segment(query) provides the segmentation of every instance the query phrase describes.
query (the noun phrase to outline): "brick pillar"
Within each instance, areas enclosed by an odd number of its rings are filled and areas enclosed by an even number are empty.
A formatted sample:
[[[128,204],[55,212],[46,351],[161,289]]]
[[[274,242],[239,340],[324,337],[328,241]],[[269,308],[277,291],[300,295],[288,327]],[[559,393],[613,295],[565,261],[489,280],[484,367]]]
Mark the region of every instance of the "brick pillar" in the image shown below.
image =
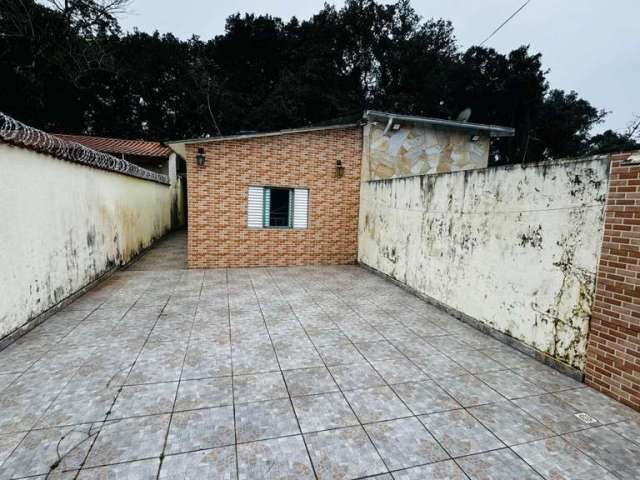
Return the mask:
[[[596,286],[596,295],[593,309],[588,346],[585,379],[587,384],[625,404],[640,410],[640,152],[633,155],[627,153],[612,156],[609,191],[606,210],[604,234]]]

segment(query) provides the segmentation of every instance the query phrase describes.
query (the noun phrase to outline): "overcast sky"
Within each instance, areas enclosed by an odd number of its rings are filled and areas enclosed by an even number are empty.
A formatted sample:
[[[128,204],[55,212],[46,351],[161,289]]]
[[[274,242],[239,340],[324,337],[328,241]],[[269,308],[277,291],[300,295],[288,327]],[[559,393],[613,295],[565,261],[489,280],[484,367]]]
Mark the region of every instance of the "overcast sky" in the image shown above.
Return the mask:
[[[532,0],[530,4],[486,44],[502,52],[506,52],[523,44],[530,44],[533,51],[542,51],[544,67],[550,69],[549,80],[552,87],[576,91],[595,106],[612,112],[598,131],[608,128],[623,130],[635,114],[640,116],[640,0]],[[183,39],[195,34],[205,40],[224,32],[225,19],[234,12],[263,14],[267,13],[288,20],[291,16],[306,19],[323,7],[324,0],[182,0],[178,1],[134,0],[129,13],[120,20],[126,31],[137,27],[143,31],[170,32]],[[452,20],[460,46],[467,47],[479,43],[522,4],[525,0],[412,0],[413,6],[423,18],[440,17]],[[343,6],[343,0],[334,0],[327,3]]]

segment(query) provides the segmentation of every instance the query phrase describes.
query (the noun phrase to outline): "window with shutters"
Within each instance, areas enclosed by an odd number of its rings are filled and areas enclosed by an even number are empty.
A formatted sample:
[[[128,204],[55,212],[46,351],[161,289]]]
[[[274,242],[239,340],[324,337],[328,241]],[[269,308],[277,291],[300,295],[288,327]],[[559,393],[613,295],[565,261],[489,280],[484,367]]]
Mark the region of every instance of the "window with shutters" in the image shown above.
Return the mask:
[[[276,187],[261,187],[251,186],[248,193],[248,226],[255,228],[288,228],[303,229],[308,227],[308,189],[296,189]]]

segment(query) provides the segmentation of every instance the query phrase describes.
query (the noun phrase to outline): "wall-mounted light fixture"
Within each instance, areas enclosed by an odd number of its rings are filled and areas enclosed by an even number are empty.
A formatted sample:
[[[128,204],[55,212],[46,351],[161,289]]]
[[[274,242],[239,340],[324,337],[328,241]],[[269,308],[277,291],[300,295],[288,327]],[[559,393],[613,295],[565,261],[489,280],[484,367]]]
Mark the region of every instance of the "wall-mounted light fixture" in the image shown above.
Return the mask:
[[[199,149],[198,147],[198,151],[195,158],[196,158],[197,165],[201,167],[205,165],[206,161],[205,153],[204,152],[204,148],[200,147]]]
[[[336,163],[336,177],[342,177],[344,176],[345,168],[343,165],[341,160],[337,160]]]
[[[474,142],[478,142],[480,139],[480,135],[476,134],[472,134],[470,138],[470,141],[476,143]]]

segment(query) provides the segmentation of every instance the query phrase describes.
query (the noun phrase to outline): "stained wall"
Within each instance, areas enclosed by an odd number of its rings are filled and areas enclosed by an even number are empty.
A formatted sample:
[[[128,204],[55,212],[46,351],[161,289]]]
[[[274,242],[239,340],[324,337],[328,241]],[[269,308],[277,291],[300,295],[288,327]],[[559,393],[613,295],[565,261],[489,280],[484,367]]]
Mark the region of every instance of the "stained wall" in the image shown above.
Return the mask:
[[[20,147],[0,143],[0,169],[2,173],[0,195],[0,339],[24,326],[30,320],[59,303],[109,270],[128,261],[136,254],[170,229],[172,196],[170,186],[66,161]]]
[[[604,226],[604,208],[608,185],[609,159],[602,157],[589,159],[503,167],[363,182],[361,192],[358,257],[360,262],[388,275],[423,294],[496,330],[506,334],[574,369],[584,370],[589,325],[594,299],[596,273]]]

